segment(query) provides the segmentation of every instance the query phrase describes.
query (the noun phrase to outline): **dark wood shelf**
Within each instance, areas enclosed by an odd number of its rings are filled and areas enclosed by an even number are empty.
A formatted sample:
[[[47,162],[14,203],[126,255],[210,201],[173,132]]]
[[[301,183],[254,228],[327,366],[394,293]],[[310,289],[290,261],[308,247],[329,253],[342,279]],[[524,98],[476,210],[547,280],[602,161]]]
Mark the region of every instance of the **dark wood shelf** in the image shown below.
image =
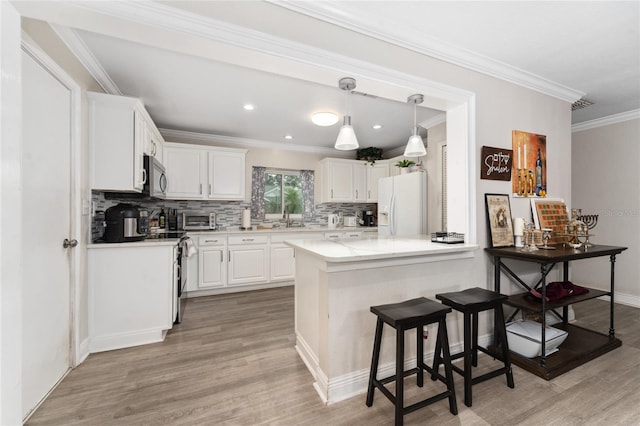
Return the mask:
[[[546,302],[545,307],[548,310],[559,308],[584,301],[603,296],[609,296],[610,292],[603,291],[595,289],[588,288],[588,293],[580,295],[566,297],[558,301]],[[505,303],[512,306],[529,311],[536,312],[542,312],[542,304],[541,300],[534,297],[527,292],[509,296]]]
[[[527,358],[510,350],[512,363],[546,380],[550,380],[621,346],[623,342],[616,338],[571,324],[561,324],[553,324],[554,328],[567,331],[568,335],[565,341],[559,346],[558,351],[545,357],[545,365],[541,365],[542,357]],[[502,351],[496,351],[495,345],[488,348],[491,353],[499,356]]]
[[[519,309],[542,314],[540,327],[546,326],[546,311],[554,311],[558,308],[563,308],[562,323],[554,325],[555,328],[567,331],[568,335],[558,351],[552,354],[531,359],[512,352],[513,363],[532,373],[549,380],[616,348],[621,346],[621,341],[615,337],[614,322],[614,268],[616,256],[628,248],[624,247],[597,245],[587,248],[576,249],[556,244],[555,250],[539,250],[531,252],[516,247],[496,248],[485,248],[486,252],[494,258],[494,290],[500,293],[501,285],[501,272],[505,272],[511,280],[525,289],[530,288],[502,260],[507,259],[538,263],[540,267],[540,279],[538,283],[544,286],[547,273],[558,263],[563,263],[563,280],[569,281],[569,262],[579,260],[608,256],[610,257],[610,277],[609,292],[589,288],[586,294],[567,297],[557,301],[544,303],[544,311],[542,302],[526,292],[509,296],[505,303]],[[566,306],[601,296],[610,296],[610,327],[607,335],[568,323],[568,313]]]

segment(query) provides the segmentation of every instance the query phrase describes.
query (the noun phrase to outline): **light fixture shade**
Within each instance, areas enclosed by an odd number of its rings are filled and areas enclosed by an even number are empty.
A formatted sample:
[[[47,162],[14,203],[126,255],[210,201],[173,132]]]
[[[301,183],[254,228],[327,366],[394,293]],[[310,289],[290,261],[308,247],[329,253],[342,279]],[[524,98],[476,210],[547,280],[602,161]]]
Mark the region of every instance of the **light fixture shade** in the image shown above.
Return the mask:
[[[312,121],[315,125],[322,126],[331,126],[337,123],[339,118],[335,113],[329,112],[319,112],[312,115]]]
[[[415,134],[409,137],[404,153],[404,156],[409,157],[418,157],[426,155],[426,150],[422,139],[419,135]]]
[[[359,148],[358,141],[353,128],[350,123],[350,116],[344,116],[344,123],[339,132],[334,148],[340,150],[353,150]]]

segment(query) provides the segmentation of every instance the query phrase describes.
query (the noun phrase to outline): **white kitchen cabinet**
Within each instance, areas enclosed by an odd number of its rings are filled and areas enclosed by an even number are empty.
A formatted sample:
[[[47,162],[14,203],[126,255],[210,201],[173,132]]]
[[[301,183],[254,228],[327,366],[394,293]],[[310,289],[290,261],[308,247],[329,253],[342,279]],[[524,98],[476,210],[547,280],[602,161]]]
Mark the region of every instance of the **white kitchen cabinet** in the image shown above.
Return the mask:
[[[307,240],[312,239],[322,239],[324,234],[316,232],[297,232],[293,233],[275,233],[270,236],[270,282],[285,281],[291,281],[295,279],[295,253],[293,248],[285,244],[284,241],[288,240],[303,239]]]
[[[213,235],[211,236],[202,236],[198,237],[198,274],[197,281],[197,286],[194,290],[224,287],[227,282],[227,240],[226,236]]]
[[[380,178],[388,177],[389,173],[389,165],[385,162],[376,162],[375,164],[371,165],[367,163],[365,167],[367,171],[367,202],[378,202],[378,182]]]
[[[383,160],[379,160],[373,166],[366,162],[359,160],[351,160],[327,158],[320,161],[319,177],[319,202],[377,202],[377,190],[378,180],[382,177],[388,176],[388,163]]]
[[[321,202],[352,202],[354,191],[354,177],[353,164],[350,160],[330,159],[325,159],[321,161],[320,175],[321,173],[320,186]]]
[[[324,232],[324,238],[328,240],[335,240],[354,239],[358,239],[363,238],[364,234],[363,231],[357,230],[340,230],[342,231]]]
[[[88,92],[89,112],[89,129],[91,160],[91,188],[97,190],[125,192],[141,192],[146,178],[144,174],[143,163],[145,130],[146,122],[152,122],[141,101],[135,98]]]
[[[135,243],[103,244],[88,249],[88,274],[89,322],[90,352],[97,352],[162,341],[166,332],[173,324],[174,298],[174,274],[175,244]]]
[[[204,190],[203,183],[207,178],[207,153],[200,148],[185,146],[180,146],[179,144],[167,143],[164,149],[164,159],[163,163],[166,169],[167,181],[167,191],[166,195],[167,199],[202,199],[206,198],[206,193]]]
[[[353,181],[353,187],[352,200],[355,202],[365,202],[367,199],[367,180],[368,170],[367,172],[368,163],[364,163],[360,161],[352,163],[353,173],[354,178]]]
[[[145,154],[155,158],[161,163],[163,163],[163,150],[164,140],[159,132],[153,123],[149,123],[148,121],[144,121],[142,127],[143,125],[143,148]]]
[[[219,148],[214,149],[195,145],[168,143],[164,143],[164,164],[166,168],[168,182],[167,199],[199,199],[222,200],[245,200],[245,164],[246,150]]]
[[[219,200],[245,200],[245,164],[246,150],[210,150],[208,153],[208,198]]]
[[[268,235],[255,235],[251,234],[246,236],[228,236],[228,286],[267,282],[269,278],[269,268]]]

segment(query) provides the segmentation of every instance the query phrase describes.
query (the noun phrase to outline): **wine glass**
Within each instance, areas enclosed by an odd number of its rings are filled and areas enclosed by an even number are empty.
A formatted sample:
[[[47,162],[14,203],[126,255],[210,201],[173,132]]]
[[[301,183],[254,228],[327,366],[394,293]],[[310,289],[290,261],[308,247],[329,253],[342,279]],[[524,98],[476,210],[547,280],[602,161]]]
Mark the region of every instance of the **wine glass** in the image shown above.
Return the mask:
[[[542,237],[544,245],[541,247],[544,249],[555,249],[555,247],[552,247],[548,245],[548,241],[550,240],[553,230],[549,228],[544,228],[542,229],[543,235]]]

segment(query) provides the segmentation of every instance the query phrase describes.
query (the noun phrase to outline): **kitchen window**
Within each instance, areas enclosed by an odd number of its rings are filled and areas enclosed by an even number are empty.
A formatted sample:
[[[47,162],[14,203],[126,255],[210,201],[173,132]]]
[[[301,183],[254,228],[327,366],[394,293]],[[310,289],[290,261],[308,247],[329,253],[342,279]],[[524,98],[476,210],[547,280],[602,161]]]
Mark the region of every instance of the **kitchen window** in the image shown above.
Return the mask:
[[[270,219],[281,220],[285,214],[285,207],[291,218],[297,219],[306,218],[313,218],[314,212],[314,170],[292,170],[268,168],[261,166],[252,166],[251,218],[258,220]]]
[[[268,170],[268,168],[265,172],[264,202],[265,218],[270,219],[279,219],[288,213],[291,218],[302,218],[303,208],[302,183],[300,172],[296,171]]]

